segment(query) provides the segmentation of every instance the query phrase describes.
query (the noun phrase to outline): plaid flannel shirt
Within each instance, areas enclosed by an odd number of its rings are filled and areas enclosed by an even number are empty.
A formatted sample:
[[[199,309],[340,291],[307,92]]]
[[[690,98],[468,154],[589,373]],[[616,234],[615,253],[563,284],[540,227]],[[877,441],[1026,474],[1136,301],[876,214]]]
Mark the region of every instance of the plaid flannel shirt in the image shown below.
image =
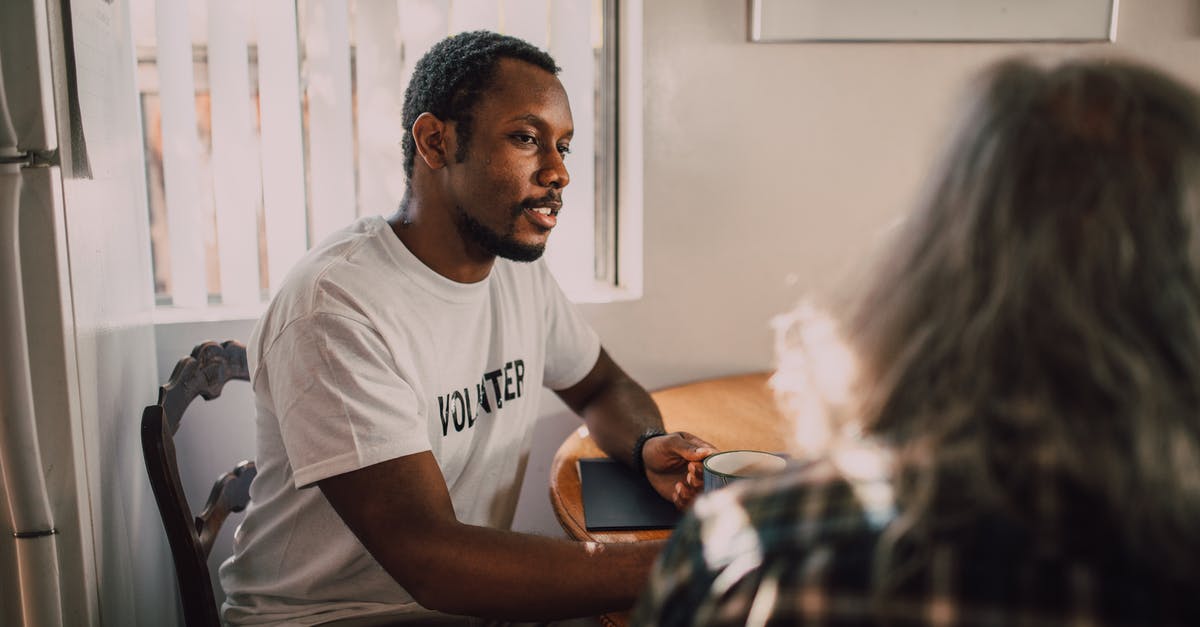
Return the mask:
[[[873,565],[881,533],[897,516],[890,483],[883,476],[847,479],[825,461],[777,477],[737,484],[702,497],[680,523],[654,569],[650,583],[634,612],[632,624],[671,627],[774,625],[1018,626],[1200,625],[1200,596],[1194,581],[1190,593],[1158,584],[1152,566],[1108,555],[1086,560],[1033,555],[1030,538],[1013,526],[986,519],[906,557],[922,556],[919,561],[903,560],[883,596],[873,597]]]

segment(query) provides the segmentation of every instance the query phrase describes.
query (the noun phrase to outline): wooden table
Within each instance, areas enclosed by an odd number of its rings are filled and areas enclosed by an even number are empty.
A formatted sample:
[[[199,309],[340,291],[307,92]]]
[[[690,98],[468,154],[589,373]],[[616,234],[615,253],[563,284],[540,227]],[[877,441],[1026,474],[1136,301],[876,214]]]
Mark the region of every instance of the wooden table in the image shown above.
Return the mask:
[[[786,450],[790,432],[787,423],[776,407],[772,393],[767,384],[769,373],[754,373],[707,380],[664,389],[651,393],[662,413],[666,431],[688,431],[710,442],[720,450],[749,449],[776,451]],[[655,530],[593,532],[586,530],[577,461],[581,458],[606,456],[589,436],[586,427],[580,427],[567,438],[555,454],[550,471],[550,497],[555,514],[568,536],[575,539],[602,542],[630,542],[668,538],[670,530]],[[601,623],[607,626],[625,626],[629,620],[626,613],[601,615]]]

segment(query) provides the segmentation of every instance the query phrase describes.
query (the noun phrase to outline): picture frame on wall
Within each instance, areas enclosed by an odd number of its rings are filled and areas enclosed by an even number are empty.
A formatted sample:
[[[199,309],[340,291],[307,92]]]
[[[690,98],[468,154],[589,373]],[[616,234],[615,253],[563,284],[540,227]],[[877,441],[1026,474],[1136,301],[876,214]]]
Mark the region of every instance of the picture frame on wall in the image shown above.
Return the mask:
[[[749,0],[749,40],[760,43],[805,42],[875,42],[898,41],[937,42],[1110,42],[1116,39],[1118,0]]]

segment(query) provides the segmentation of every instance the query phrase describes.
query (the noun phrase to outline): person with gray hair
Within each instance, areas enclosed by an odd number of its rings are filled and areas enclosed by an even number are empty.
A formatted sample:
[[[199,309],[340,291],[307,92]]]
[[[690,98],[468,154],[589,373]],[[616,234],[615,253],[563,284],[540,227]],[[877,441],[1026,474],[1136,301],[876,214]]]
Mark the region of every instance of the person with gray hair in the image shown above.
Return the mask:
[[[704,495],[677,529],[656,568],[634,618],[637,625],[852,624],[954,625],[1200,625],[1200,342],[1200,96],[1177,80],[1128,60],[1075,60],[1050,68],[1014,59],[989,69],[978,89],[928,201],[908,220],[842,326],[804,309],[785,330],[775,386],[801,432],[823,434],[821,454],[788,474]],[[828,355],[845,356],[845,386],[829,385]]]

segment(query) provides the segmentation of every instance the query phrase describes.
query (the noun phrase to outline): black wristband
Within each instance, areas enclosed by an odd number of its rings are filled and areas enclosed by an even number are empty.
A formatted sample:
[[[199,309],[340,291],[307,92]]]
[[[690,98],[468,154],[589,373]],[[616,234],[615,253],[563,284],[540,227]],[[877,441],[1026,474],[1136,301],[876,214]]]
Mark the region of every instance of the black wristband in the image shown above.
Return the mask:
[[[648,429],[639,436],[635,442],[632,452],[632,460],[634,469],[639,477],[645,477],[645,466],[643,458],[643,451],[646,441],[655,437],[666,435],[664,431],[656,429]]]

